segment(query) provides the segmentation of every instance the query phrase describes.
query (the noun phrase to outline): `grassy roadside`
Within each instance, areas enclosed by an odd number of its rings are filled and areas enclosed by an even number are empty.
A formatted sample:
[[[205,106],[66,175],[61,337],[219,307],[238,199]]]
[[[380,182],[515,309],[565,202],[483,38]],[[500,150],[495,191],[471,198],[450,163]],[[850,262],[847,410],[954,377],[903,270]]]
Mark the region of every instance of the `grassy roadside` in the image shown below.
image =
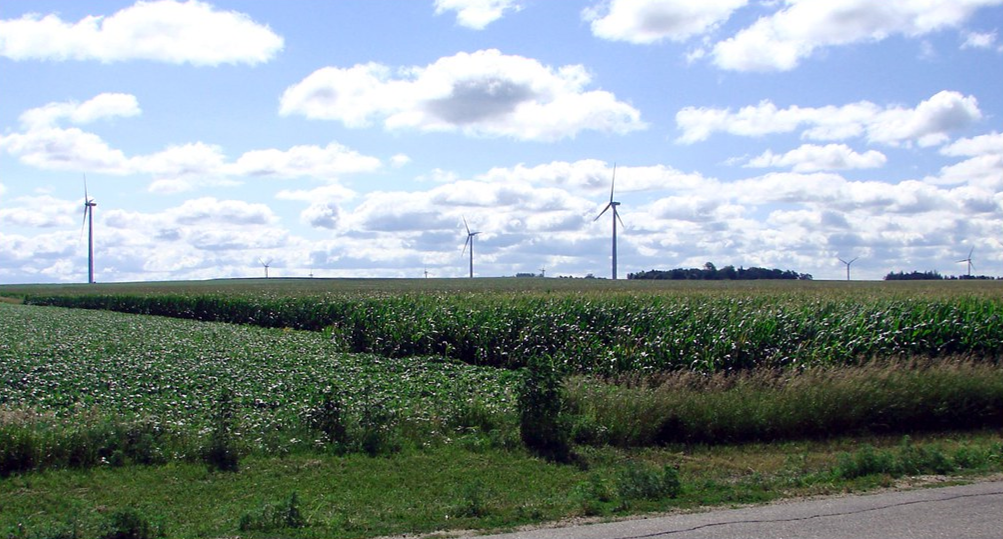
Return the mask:
[[[299,454],[282,457],[247,457],[237,473],[211,472],[203,465],[178,461],[156,466],[101,467],[82,470],[54,470],[15,475],[0,481],[0,538],[110,537],[115,527],[144,522],[146,527],[120,537],[369,537],[463,529],[494,529],[587,516],[605,518],[708,506],[766,502],[777,498],[862,491],[895,484],[897,478],[940,473],[962,481],[1003,471],[1003,435],[998,431],[901,436],[722,446],[682,445],[646,449],[584,448],[578,465],[555,465],[514,450],[479,449],[459,443],[376,458],[361,455]]]

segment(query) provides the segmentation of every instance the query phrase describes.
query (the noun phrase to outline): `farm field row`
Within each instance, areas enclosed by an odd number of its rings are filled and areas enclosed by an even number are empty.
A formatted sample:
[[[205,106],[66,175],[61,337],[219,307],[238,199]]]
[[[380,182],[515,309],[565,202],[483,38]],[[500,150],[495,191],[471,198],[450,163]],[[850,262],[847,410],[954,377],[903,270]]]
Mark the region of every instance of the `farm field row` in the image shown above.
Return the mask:
[[[753,363],[738,372],[692,364],[681,370],[627,369],[605,376],[577,373],[565,379],[566,408],[579,466],[550,464],[527,453],[519,439],[518,394],[524,371],[463,362],[447,355],[350,353],[345,330],[298,331],[279,323],[273,328],[94,310],[0,303],[0,531],[11,537],[55,537],[77,527],[94,536],[108,524],[106,508],[124,508],[165,527],[171,537],[361,537],[452,528],[493,527],[587,515],[615,515],[709,504],[761,501],[787,493],[809,494],[890,484],[895,477],[916,473],[994,473],[1003,469],[1003,372],[993,348],[910,359],[883,357],[864,365],[814,361],[783,370]],[[762,288],[713,287],[646,295],[634,290],[516,290],[395,292],[355,291],[338,297],[370,309],[362,320],[378,337],[406,342],[413,329],[447,311],[469,325],[497,318],[511,325],[544,306],[550,318],[563,309],[604,322],[594,342],[629,334],[620,318],[646,301],[706,313],[691,325],[728,312],[781,314],[841,300],[839,293],[771,287]],[[944,314],[937,324],[978,325],[969,335],[993,335],[1000,304],[992,289],[939,295],[851,293],[857,305],[879,305],[886,313]],[[101,286],[99,298],[210,298],[220,306],[266,301],[266,305],[322,303],[330,300],[278,287],[275,294],[171,291],[113,294]],[[206,472],[204,452],[222,422],[241,463],[236,473]],[[548,318],[532,318],[542,336]],[[729,447],[732,441],[773,441]]]
[[[1003,295],[996,283],[811,283],[759,282],[675,284],[557,279],[487,279],[430,283],[419,280],[388,281],[382,288],[370,281],[335,280],[241,281],[84,287],[5,288],[2,293],[22,295],[27,303],[113,310],[205,320],[326,331],[344,351],[373,353],[384,357],[443,356],[478,365],[517,368],[536,357],[552,357],[565,371],[605,375],[682,370],[712,372],[767,367],[796,367],[849,364],[876,358],[912,356],[939,357],[959,355],[995,360],[1003,351]]]
[[[433,440],[460,426],[472,407],[485,414],[510,412],[513,372],[467,365],[432,357],[399,359],[339,352],[321,333],[288,331],[108,312],[0,304],[0,415],[0,426],[18,419],[42,428],[49,424],[79,424],[111,417],[120,422],[141,421],[151,429],[198,436],[205,433],[224,393],[230,397],[241,446],[284,452],[311,447],[315,441],[303,435],[305,415],[327,395],[337,395],[346,413],[378,413],[383,420],[412,432],[412,438]]]

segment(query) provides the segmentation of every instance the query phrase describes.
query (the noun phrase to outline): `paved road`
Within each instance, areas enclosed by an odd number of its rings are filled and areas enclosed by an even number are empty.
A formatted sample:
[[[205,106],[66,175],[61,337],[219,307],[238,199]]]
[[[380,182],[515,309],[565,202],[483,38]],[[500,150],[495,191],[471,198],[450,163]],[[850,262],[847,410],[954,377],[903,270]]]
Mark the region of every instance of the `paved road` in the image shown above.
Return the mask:
[[[805,539],[870,538],[893,539],[899,538],[920,539],[1003,539],[1003,481],[952,487],[887,492],[869,495],[819,499],[729,510],[723,510],[565,528],[544,529],[500,535],[482,536],[497,539],[713,539],[762,538]]]

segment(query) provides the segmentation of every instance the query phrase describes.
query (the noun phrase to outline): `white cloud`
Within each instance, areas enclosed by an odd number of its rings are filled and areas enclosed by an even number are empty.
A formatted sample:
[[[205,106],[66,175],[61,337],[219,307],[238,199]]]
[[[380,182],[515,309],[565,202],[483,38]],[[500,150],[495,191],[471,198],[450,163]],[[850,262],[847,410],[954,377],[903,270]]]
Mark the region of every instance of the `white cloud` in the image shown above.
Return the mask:
[[[18,19],[0,20],[0,55],[16,61],[33,60],[63,61],[68,60],[94,60],[105,62],[148,60],[180,64],[209,65],[245,63],[253,65],[271,60],[283,47],[283,39],[267,27],[254,22],[245,14],[232,11],[218,11],[210,4],[196,0],[184,2],[161,0],[149,2],[140,1],[109,16],[89,16],[75,23],[65,22],[56,15],[29,14]]]
[[[216,224],[247,225],[268,224],[274,222],[277,218],[270,208],[263,204],[253,204],[237,200],[221,200],[211,197],[206,197],[187,201],[177,208],[170,211],[171,217],[177,223],[186,225],[201,224]]]
[[[281,99],[280,113],[284,115],[299,114],[312,119],[338,120],[350,127],[363,127],[380,120],[386,129],[416,129],[422,131],[458,131],[471,136],[504,137],[527,140],[551,141],[574,136],[585,129],[621,134],[645,128],[638,111],[606,91],[584,89],[592,80],[582,65],[570,65],[555,69],[528,58],[503,54],[495,49],[444,57],[429,66],[401,69],[394,74],[388,67],[373,63],[346,68],[327,67],[316,71],[298,83],[286,89]]]
[[[951,144],[942,147],[940,151],[943,155],[954,156],[969,156],[998,155],[1003,154],[1003,133],[992,132],[992,133],[969,138],[960,139]]]
[[[714,63],[720,68],[741,71],[784,71],[796,68],[801,61],[811,56],[820,48],[881,41],[891,36],[920,37],[944,29],[957,27],[968,21],[979,8],[998,4],[998,0],[931,0],[919,2],[876,2],[869,0],[788,0],[783,8],[769,16],[761,18],[732,37],[716,44],[713,51]]]
[[[305,177],[333,180],[342,175],[375,171],[383,167],[379,158],[364,155],[333,141],[326,146],[302,145],[283,150],[275,149],[250,150],[230,163],[221,147],[201,142],[170,146],[156,153],[132,156],[112,147],[99,136],[74,127],[64,128],[57,125],[64,121],[85,123],[104,118],[135,116],[141,112],[135,96],[124,94],[101,94],[81,104],[74,102],[56,102],[26,111],[21,116],[23,131],[0,136],[0,149],[19,158],[24,163],[46,170],[77,170],[116,175],[149,175],[155,178],[149,187],[150,192],[165,194],[185,192],[200,187],[234,185],[236,177],[296,178]],[[394,158],[399,165],[407,162],[407,156],[399,155]]]
[[[458,25],[477,30],[482,30],[489,24],[503,17],[506,11],[519,11],[522,7],[514,0],[435,0],[435,13],[439,15],[449,11],[456,11],[456,20]]]
[[[365,156],[340,144],[332,142],[325,147],[310,145],[294,146],[287,150],[272,149],[251,151],[244,154],[228,169],[234,174],[239,175],[287,178],[309,177],[333,179],[345,173],[371,172],[379,169],[382,165],[379,159],[369,156]]]
[[[102,93],[83,103],[78,103],[74,101],[50,103],[42,107],[30,109],[22,114],[19,119],[22,125],[28,129],[40,129],[53,126],[65,119],[74,124],[86,124],[102,119],[118,117],[129,117],[141,115],[141,110],[136,97],[130,94],[114,93]]]
[[[750,160],[746,166],[755,168],[776,167],[791,167],[796,172],[811,172],[827,170],[836,170],[878,168],[884,165],[887,160],[885,155],[873,149],[862,154],[854,151],[844,144],[831,144],[823,146],[807,144],[783,154],[775,154],[768,150],[759,156]]]
[[[734,11],[746,5],[749,0],[705,0],[697,2],[689,2],[673,0],[613,0],[607,3],[585,9],[582,14],[584,19],[590,22],[593,34],[603,39],[641,44],[656,43],[665,40],[684,41],[694,36],[707,33],[726,21]]]
[[[941,91],[911,109],[894,106],[883,107],[864,101],[838,107],[804,108],[797,105],[782,110],[766,99],[757,105],[744,107],[736,112],[729,109],[685,107],[676,114],[676,124],[684,132],[676,141],[687,144],[705,140],[717,131],[742,136],[756,136],[792,132],[803,127],[802,137],[815,140],[838,140],[865,135],[868,141],[892,145],[908,145],[914,142],[924,147],[945,142],[949,139],[948,133],[971,126],[982,117],[976,98],[951,91]]]
[[[0,208],[0,223],[5,227],[43,228],[72,227],[74,223],[79,227],[82,208],[73,203],[57,199],[51,196],[19,197],[13,201],[14,206]],[[0,186],[0,194],[2,194],[2,186]],[[4,206],[11,206],[10,202]]]
[[[996,32],[978,33],[980,32],[969,32],[965,34],[965,40],[960,47],[963,49],[968,49],[972,48],[977,49],[990,49],[995,47],[997,36]]]

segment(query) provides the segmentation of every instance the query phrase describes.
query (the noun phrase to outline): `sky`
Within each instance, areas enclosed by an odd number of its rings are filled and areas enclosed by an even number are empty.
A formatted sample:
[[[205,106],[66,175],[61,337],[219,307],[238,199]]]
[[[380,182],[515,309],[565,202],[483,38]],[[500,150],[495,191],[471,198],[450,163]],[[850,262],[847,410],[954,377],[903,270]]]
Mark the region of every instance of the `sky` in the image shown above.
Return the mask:
[[[820,279],[845,279],[849,260],[852,279],[880,279],[890,271],[937,271],[944,275],[965,275],[969,253],[975,274],[1003,274],[1003,0],[345,0],[229,1],[0,0],[0,283],[87,282],[85,194],[93,200],[94,269],[97,282],[153,281],[265,276],[284,277],[467,277],[467,225],[474,236],[474,276],[611,276],[612,212],[604,213],[615,174],[619,279],[638,271],[725,265],[788,269]]]

